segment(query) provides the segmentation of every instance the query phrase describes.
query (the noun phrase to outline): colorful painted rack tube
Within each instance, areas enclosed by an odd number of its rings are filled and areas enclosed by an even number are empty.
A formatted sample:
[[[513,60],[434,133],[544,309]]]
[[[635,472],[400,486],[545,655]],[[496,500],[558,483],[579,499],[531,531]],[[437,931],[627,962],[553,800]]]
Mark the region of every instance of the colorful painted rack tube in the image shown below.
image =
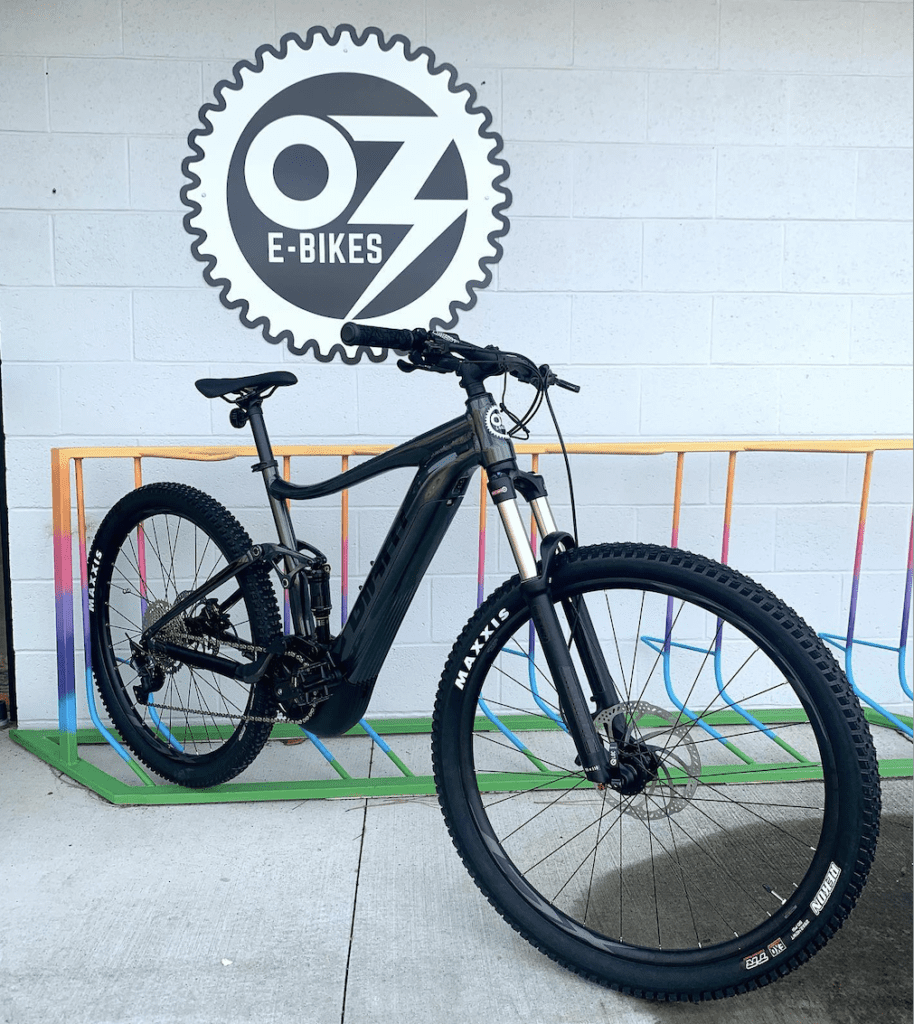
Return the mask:
[[[410,770],[385,737],[430,731],[428,718],[363,721],[350,734],[365,736],[397,767],[398,776],[356,778],[317,737],[307,737],[334,771],[336,778],[271,782],[234,782],[201,792],[152,780],[100,718],[92,690],[91,652],[87,634],[86,507],[83,478],[84,460],[132,459],[136,487],[141,484],[143,459],[172,459],[212,462],[256,455],[252,446],[187,448],[165,447],[84,448],[53,449],[51,453],[58,686],[58,728],[53,730],[15,729],[10,735],[19,744],[113,802],[154,804],[373,795],[403,795],[433,792],[433,779]],[[869,721],[911,736],[912,718],[888,711],[865,693],[865,685],[854,675],[853,648],[864,646],[892,653],[897,657],[899,689],[905,700],[913,696],[906,674],[907,632],[911,618],[913,531],[909,540],[899,645],[857,639],[855,632],[867,510],[874,452],[912,449],[910,440],[856,440],[848,441],[757,441],[661,442],[569,445],[572,455],[677,455],[672,510],[671,544],[678,545],[686,455],[693,453],[727,453],[729,461],[721,549],[722,562],[729,559],[737,455],[744,452],[830,452],[866,456],[847,632],[821,635],[844,651],[846,672],[866,706]],[[738,757],[741,765],[709,766],[717,781],[743,781],[751,777],[754,759],[720,730],[726,725],[741,724],[779,746],[787,757],[784,767],[788,777],[799,778],[818,769],[778,735],[775,723],[790,720],[791,711],[758,713],[728,700],[728,709],[710,716],[688,705],[666,665],[666,690],[681,713]],[[339,457],[344,471],[352,458],[368,457],[387,449],[380,445],[338,445],[334,446],[276,446],[288,479],[294,458],[314,456]],[[94,728],[78,728],[74,599],[74,540],[77,553],[87,709]],[[480,727],[500,731],[541,774],[547,768],[526,748],[523,716],[499,716],[490,710]],[[79,746],[106,744],[134,771],[140,783],[128,784],[80,756]],[[340,507],[340,606],[344,622],[349,605],[349,495],[343,491]],[[485,590],[486,528],[486,489],[480,483],[477,600],[482,601]],[[690,646],[674,639],[669,625],[662,637],[643,635],[641,640],[668,661],[673,650]],[[540,456],[561,453],[558,444],[518,444],[518,455],[530,455],[536,472]],[[528,637],[528,651],[512,652],[526,660],[532,698],[536,703],[535,636]],[[881,760],[879,768],[885,777],[911,774],[911,758]],[[708,648],[695,648],[719,665],[723,644],[720,630]],[[273,729],[273,738],[291,739],[303,733],[292,723],[280,723]],[[495,788],[513,785],[514,773],[502,780],[492,779]],[[718,689],[725,698],[719,669],[715,670]],[[553,714],[546,727],[562,727]]]
[[[899,680],[902,690],[909,699],[914,695],[906,676],[906,643],[910,612],[912,588],[912,555],[914,551],[914,514],[909,538],[905,589],[901,617],[901,632],[899,644],[894,646],[856,639],[855,632],[860,581],[873,461],[873,452],[868,452],[866,456],[859,515],[852,586],[849,608],[847,629],[844,635],[825,633],[819,635],[844,652],[844,666],[847,677],[858,697],[907,736],[914,737],[912,727],[864,692],[857,683],[853,662],[854,646],[861,646],[893,652],[897,657]]]

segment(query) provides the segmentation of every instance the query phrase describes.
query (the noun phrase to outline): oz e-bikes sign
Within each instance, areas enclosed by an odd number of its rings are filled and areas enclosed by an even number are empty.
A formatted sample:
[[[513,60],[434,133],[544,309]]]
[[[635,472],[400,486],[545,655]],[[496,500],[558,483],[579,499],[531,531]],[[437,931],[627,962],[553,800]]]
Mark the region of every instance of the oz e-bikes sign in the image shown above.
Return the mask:
[[[261,46],[254,61],[236,64],[233,81],[217,84],[214,103],[204,105],[182,169],[190,182],[182,191],[194,256],[206,264],[204,279],[220,289],[223,305],[240,309],[244,324],[261,328],[267,341],[284,341],[294,353],[312,352],[320,359],[358,360],[335,343],[345,320],[398,327],[454,325],[459,311],[475,304],[475,289],[488,285],[508,224],[503,212],[510,203],[500,137],[489,129],[491,114],[475,103],[475,91],[424,47],[414,51],[402,35],[387,40],[373,27],[360,35],[350,26],[339,26],[331,35],[325,28],[312,28],[304,41],[296,34],[285,35],[278,49]]]

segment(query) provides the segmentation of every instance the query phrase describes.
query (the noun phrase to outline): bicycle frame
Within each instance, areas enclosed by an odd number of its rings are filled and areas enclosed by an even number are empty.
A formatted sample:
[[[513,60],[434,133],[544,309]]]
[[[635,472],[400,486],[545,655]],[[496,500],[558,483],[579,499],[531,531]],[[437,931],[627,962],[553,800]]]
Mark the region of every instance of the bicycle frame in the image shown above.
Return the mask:
[[[312,485],[297,485],[280,478],[258,402],[247,411],[280,543],[295,551],[297,542],[287,502],[328,496],[398,468],[415,467],[416,472],[343,627],[331,644],[329,653],[344,679],[328,700],[321,702],[307,725],[316,735],[336,735],[352,727],[364,715],[378,675],[419,586],[467,492],[473,474],[478,466],[517,465],[511,440],[494,435],[486,426],[486,413],[496,405],[489,394],[468,400],[466,413],[341,474]],[[292,607],[295,632],[309,630],[307,609]],[[535,560],[526,537],[526,567],[535,575]]]
[[[294,635],[313,640],[315,633],[307,586],[301,586],[296,568],[303,564],[287,502],[328,496],[397,468],[416,467],[416,472],[345,624],[326,650],[336,676],[330,696],[318,703],[307,721],[309,731],[319,736],[339,735],[354,726],[364,715],[380,670],[418,588],[468,490],[469,482],[478,465],[486,468],[489,488],[507,535],[542,648],[558,688],[560,705],[589,779],[605,785],[616,766],[614,742],[606,749],[597,735],[548,592],[548,564],[559,546],[574,543],[569,535],[557,531],[541,478],[518,470],[512,439],[500,427],[497,404],[477,381],[468,388],[466,413],[360,465],[314,485],[297,485],[281,479],[263,417],[262,398],[251,399],[244,407],[260,461],[253,467],[262,473],[281,546],[271,548],[285,560],[285,573],[273,564],[290,598]],[[619,702],[583,601],[570,601],[563,608],[599,711]],[[261,678],[267,662],[239,669],[237,663],[162,642],[159,648],[181,661],[255,682]],[[266,546],[259,547],[179,602],[153,628],[152,635],[219,583],[243,570],[256,557],[262,557]],[[542,543],[542,569],[538,564],[519,512],[516,491],[530,501]]]

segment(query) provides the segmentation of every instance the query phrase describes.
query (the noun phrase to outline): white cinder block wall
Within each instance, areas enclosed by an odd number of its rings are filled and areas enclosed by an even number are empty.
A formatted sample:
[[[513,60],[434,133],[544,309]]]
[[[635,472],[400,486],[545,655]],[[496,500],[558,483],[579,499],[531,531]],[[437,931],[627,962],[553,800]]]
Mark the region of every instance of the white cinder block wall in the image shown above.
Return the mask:
[[[303,383],[270,403],[269,418],[275,441],[395,440],[420,432],[460,406],[451,380],[401,375],[391,366],[325,366],[291,356],[243,327],[203,282],[182,226],[180,164],[200,106],[235,63],[288,31],[346,22],[402,33],[457,67],[492,111],[511,167],[511,228],[493,285],[458,327],[466,337],[520,346],[586,386],[579,397],[555,399],[570,439],[898,436],[911,430],[911,3],[860,0],[555,0],[535,10],[517,0],[351,0],[347,2],[184,0],[0,0],[0,325],[15,659],[20,724],[56,721],[56,670],[48,449],[62,445],[239,441],[219,407],[196,396],[195,377],[292,367]],[[837,455],[741,456],[731,559],[794,602],[820,630],[840,631],[846,616],[862,460]],[[448,646],[475,599],[475,512],[469,508],[421,591],[377,692],[377,712],[426,711]],[[582,539],[668,539],[674,459],[656,456],[578,464]],[[904,453],[877,457],[861,597],[861,634],[892,640],[898,629],[911,499],[911,459]],[[688,459],[681,544],[718,552],[726,457]],[[193,480],[230,503],[252,527],[265,526],[254,481],[244,462],[202,467],[150,464],[146,476]],[[353,497],[354,573],[365,573],[403,479]],[[86,470],[92,529],[108,504],[133,484],[129,468],[93,465]],[[301,531],[333,551],[337,507],[330,501],[297,513]],[[874,688],[890,699],[891,664],[873,664]],[[559,506],[566,500],[559,465],[546,460]],[[488,559],[492,579],[511,568],[501,548]],[[297,476],[315,478],[333,467],[297,466]]]

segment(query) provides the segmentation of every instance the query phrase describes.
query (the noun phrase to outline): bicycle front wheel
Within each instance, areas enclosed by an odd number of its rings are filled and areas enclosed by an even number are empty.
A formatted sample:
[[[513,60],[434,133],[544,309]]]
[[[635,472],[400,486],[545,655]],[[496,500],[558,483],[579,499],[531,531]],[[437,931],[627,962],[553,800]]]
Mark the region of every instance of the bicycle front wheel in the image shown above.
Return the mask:
[[[148,767],[167,780],[189,787],[209,787],[231,779],[249,765],[268,738],[277,706],[275,695],[266,685],[248,684],[143,649],[142,632],[166,615],[182,596],[196,589],[252,546],[247,534],[230,513],[214,499],[184,484],[149,484],[125,496],[111,509],[98,530],[89,558],[90,618],[93,671],[102,700],[125,744]],[[266,568],[255,564],[215,590],[163,627],[164,638],[172,643],[246,664],[281,631],[276,601]]]
[[[545,953],[574,971],[616,989],[648,998],[700,1000],[745,992],[790,971],[819,949],[845,919],[865,881],[878,836],[879,788],[873,745],[860,708],[839,668],[814,633],[793,611],[753,581],[722,565],[686,552],[647,545],[621,544],[576,549],[556,560],[550,588],[581,680],[586,678],[578,653],[580,610],[586,607],[619,700],[594,716],[600,734],[618,753],[622,770],[614,788],[598,789],[582,773],[516,577],[488,598],[460,635],[446,666],[435,708],[432,751],[440,800],[453,840],[478,885],[508,922]]]

